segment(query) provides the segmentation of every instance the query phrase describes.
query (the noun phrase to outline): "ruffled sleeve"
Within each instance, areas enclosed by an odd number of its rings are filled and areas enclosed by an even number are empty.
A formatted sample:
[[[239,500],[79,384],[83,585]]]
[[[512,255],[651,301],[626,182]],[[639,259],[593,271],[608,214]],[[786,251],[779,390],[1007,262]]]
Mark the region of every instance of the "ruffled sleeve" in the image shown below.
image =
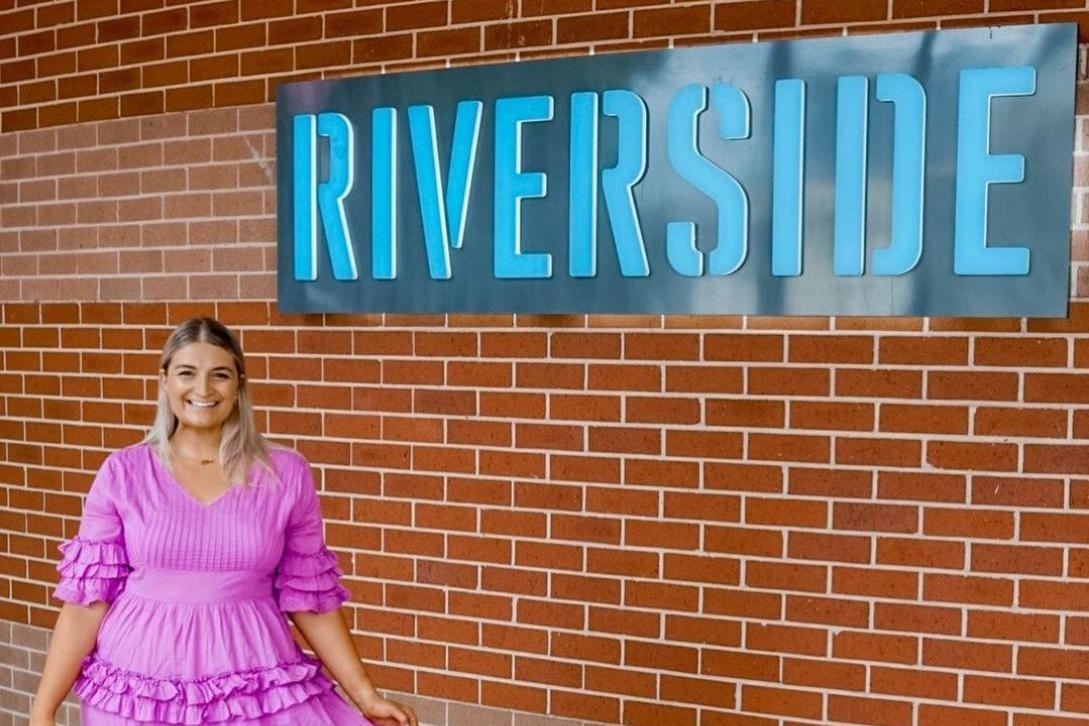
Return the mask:
[[[61,543],[57,548],[63,556],[56,568],[59,574],[59,581],[52,595],[57,599],[86,606],[96,601],[111,603],[123,591],[128,574],[131,570],[125,546],[123,526],[114,493],[117,487],[116,456],[110,455],[103,463],[93,481],[85,501],[79,529],[76,536]]]
[[[296,499],[287,522],[284,550],[274,576],[274,591],[280,609],[287,612],[309,611],[319,613],[335,610],[350,597],[350,592],[339,583],[343,574],[335,554],[325,546],[320,504],[308,462],[299,455],[292,465],[299,470],[295,473]]]

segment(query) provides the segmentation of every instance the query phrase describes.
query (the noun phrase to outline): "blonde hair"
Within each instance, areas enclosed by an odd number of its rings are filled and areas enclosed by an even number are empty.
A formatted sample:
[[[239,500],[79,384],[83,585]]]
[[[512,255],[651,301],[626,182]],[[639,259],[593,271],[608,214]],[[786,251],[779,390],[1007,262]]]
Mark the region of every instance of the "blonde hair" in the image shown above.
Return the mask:
[[[175,328],[166,341],[160,357],[159,371],[166,373],[176,352],[190,343],[201,342],[217,346],[229,352],[234,360],[238,381],[237,405],[223,425],[219,452],[223,470],[232,484],[239,483],[250,486],[247,476],[252,465],[256,463],[268,471],[276,482],[280,481],[269,459],[269,450],[289,448],[266,439],[258,430],[254,422],[253,412],[242,349],[233,333],[216,319],[209,317],[194,317],[185,321]],[[166,391],[160,380],[155,420],[141,443],[151,443],[160,459],[173,471],[174,456],[169,442],[178,425],[178,420],[171,409]]]

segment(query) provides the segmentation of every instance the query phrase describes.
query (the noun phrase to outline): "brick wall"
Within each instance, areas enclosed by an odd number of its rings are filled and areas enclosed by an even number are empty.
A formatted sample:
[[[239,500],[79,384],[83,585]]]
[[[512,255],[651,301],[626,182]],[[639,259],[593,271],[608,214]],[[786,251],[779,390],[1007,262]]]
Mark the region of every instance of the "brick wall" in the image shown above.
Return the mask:
[[[279,80],[684,44],[1014,22],[1088,19],[1085,1],[627,2],[616,0],[460,0],[404,3],[295,1],[170,3],[130,0],[13,4],[0,14],[0,544],[0,677],[0,725],[24,712],[58,603],[50,600],[60,539],[74,535],[92,474],[109,451],[138,440],[152,418],[157,354],[171,326],[194,314],[214,314],[242,335],[264,432],[301,450],[315,466],[329,541],[345,570],[356,642],[379,686],[409,695],[429,723],[538,725],[545,716],[597,723],[762,726],[783,723],[1057,725],[1089,720],[1089,184],[1085,50],[1082,46],[1072,250],[1073,299],[1068,319],[816,318],[644,316],[281,315],[275,305],[275,205],[272,95]]]

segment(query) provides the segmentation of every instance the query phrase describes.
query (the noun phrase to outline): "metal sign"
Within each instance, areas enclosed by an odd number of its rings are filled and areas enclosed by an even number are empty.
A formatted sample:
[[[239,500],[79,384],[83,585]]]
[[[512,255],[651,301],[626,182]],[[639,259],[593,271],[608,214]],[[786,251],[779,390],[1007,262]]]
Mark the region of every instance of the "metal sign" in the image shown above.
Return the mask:
[[[1053,24],[697,47],[285,84],[279,87],[276,107],[278,176],[278,303],[284,312],[718,313],[722,314],[1066,316],[1068,298],[1077,26]]]

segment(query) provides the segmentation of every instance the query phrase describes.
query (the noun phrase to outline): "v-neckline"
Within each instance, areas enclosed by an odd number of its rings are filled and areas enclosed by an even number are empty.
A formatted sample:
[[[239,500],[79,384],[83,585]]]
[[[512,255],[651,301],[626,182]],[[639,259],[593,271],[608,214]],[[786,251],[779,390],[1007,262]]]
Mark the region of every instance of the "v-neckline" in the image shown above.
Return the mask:
[[[237,488],[237,485],[233,484],[225,491],[210,502],[206,503],[202,502],[192,495],[177,479],[163,462],[159,458],[158,454],[149,446],[149,452],[155,465],[168,482],[180,492],[184,497],[195,505],[204,510],[210,509],[230,495],[233,490]]]

